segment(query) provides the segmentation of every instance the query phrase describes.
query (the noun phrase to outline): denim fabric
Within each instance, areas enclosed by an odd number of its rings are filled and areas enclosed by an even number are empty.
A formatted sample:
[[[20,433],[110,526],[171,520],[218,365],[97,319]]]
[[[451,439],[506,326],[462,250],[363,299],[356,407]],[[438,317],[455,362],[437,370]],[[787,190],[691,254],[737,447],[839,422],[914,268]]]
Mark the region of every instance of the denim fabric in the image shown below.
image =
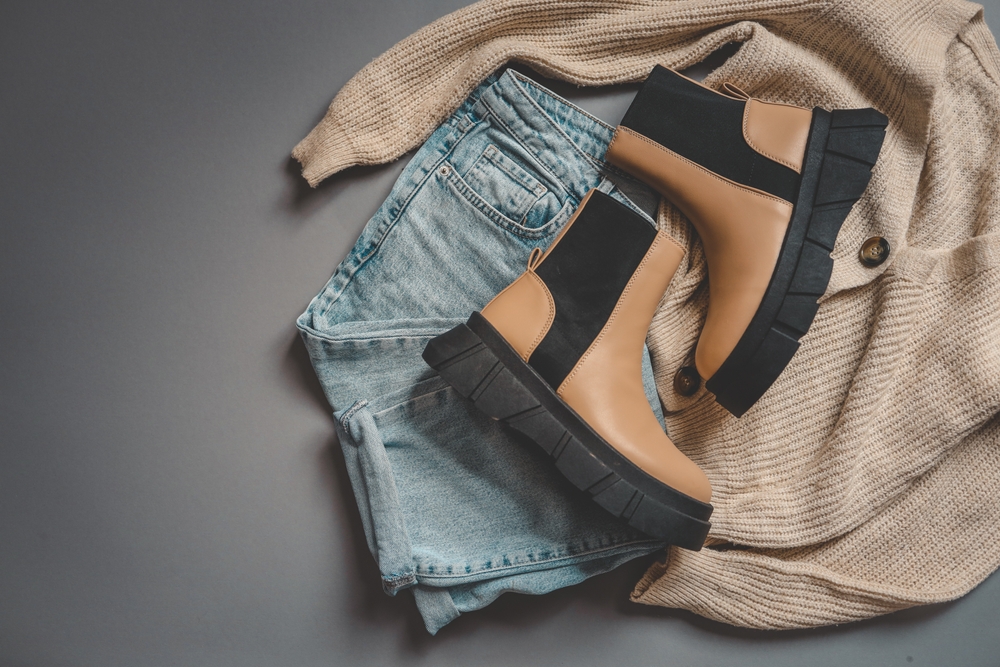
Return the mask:
[[[537,446],[478,412],[425,365],[420,355],[429,339],[464,321],[523,271],[532,248],[549,245],[589,189],[596,187],[635,208],[654,225],[646,209],[658,199],[648,188],[606,167],[601,159],[614,130],[512,69],[488,78],[416,153],[352,250],[297,322],[336,418],[337,429],[369,547],[378,564],[387,594],[410,588],[431,634],[464,612],[484,607],[505,591],[539,594],[579,582],[664,546],[613,518],[565,480]],[[662,420],[647,354],[643,372],[651,405]]]

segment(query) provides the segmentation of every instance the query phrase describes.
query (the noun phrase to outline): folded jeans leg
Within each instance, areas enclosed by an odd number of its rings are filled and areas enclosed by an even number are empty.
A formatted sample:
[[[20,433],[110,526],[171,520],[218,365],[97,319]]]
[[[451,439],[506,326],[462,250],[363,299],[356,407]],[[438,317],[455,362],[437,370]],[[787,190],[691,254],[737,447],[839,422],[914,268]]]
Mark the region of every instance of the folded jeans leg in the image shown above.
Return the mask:
[[[372,331],[372,340],[359,348],[355,339],[346,344],[312,334],[306,335],[314,360],[322,355],[336,368],[349,368],[351,364],[337,363],[339,354],[347,354],[357,364],[365,348],[371,361],[396,370],[400,390],[360,400],[335,414],[338,434],[369,548],[378,565],[385,593],[392,595],[411,586],[427,629],[433,633],[460,614],[482,608],[504,592],[540,594],[580,582],[634,558],[661,549],[664,545],[620,523],[580,494],[554,468],[538,448],[480,413],[437,376],[419,379],[424,372],[418,350],[439,328],[417,335],[417,323],[406,328],[414,338],[393,339]]]

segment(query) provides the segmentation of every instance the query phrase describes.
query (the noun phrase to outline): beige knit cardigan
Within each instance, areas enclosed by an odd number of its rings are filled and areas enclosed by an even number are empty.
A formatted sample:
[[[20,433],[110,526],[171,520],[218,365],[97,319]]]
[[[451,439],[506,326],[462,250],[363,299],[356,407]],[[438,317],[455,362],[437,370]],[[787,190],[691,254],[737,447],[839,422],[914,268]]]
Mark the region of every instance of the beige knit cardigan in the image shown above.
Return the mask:
[[[586,86],[642,80],[655,63],[684,69],[728,41],[743,46],[705,81],[713,87],[730,80],[756,97],[808,107],[876,107],[890,118],[887,137],[869,187],[847,220],[834,249],[835,270],[814,324],[791,363],[763,398],[740,420],[724,412],[704,390],[685,399],[672,391],[672,374],[689,359],[705,314],[707,294],[705,257],[690,227],[670,205],[662,203],[658,220],[689,250],[661,305],[648,336],[669,432],[679,447],[706,471],[714,488],[715,511],[709,545],[699,553],[674,549],[666,564],[652,566],[631,595],[637,602],[688,609],[712,619],[755,628],[791,628],[844,622],[964,595],[1000,565],[1000,54],[978,6],[956,0],[486,0],[454,12],[407,38],[362,69],[335,97],[324,119],[293,151],[311,185],[351,165],[385,163],[418,146],[485,76],[510,60],[524,62],[546,75]],[[892,246],[889,260],[874,269],[860,264],[857,253],[866,237],[884,236]]]

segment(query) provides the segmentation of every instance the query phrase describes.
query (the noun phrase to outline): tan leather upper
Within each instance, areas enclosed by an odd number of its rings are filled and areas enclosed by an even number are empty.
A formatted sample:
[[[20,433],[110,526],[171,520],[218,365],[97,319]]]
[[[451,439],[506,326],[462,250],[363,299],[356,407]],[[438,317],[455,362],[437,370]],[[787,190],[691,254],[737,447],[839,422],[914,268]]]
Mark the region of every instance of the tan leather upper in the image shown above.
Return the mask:
[[[592,189],[584,197],[574,213],[544,253],[535,247],[529,258],[526,271],[510,285],[494,297],[480,313],[526,361],[547,333],[555,317],[555,306],[551,293],[534,271],[552,251],[572,226],[590,198]]]
[[[528,269],[497,296],[480,312],[518,353],[526,362],[531,354],[547,333],[555,316],[555,305],[551,294],[541,279],[533,271],[534,267],[530,260]]]
[[[711,378],[728,356],[746,329],[763,297],[776,264],[793,207],[791,203],[751,187],[743,186],[716,174],[626,127],[618,126],[605,159],[639,176],[655,187],[680,209],[696,228],[704,246],[709,272],[709,304],[707,317],[695,354],[696,367],[703,378]]]
[[[706,503],[711,501],[711,486],[701,469],[677,449],[664,432],[649,405],[643,388],[641,367],[644,341],[655,310],[685,252],[664,233],[659,233],[623,292],[611,316],[599,335],[560,386],[557,393],[598,433],[617,450],[645,472],[675,489]]]
[[[748,145],[759,153],[800,173],[812,120],[812,111],[807,109],[784,104],[770,103],[751,98],[746,102],[743,119],[743,136]]]

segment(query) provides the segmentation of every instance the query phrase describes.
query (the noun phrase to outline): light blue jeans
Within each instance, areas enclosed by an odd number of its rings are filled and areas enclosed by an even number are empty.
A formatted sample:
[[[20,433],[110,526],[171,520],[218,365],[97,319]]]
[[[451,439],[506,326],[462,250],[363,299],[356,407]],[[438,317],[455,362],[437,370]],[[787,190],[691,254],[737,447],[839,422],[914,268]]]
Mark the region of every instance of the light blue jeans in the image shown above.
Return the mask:
[[[638,210],[648,219],[659,198],[646,187],[606,166],[602,159],[614,129],[513,70],[488,78],[416,153],[351,251],[297,323],[336,418],[337,429],[369,547],[378,564],[387,594],[411,588],[428,631],[433,633],[464,612],[482,608],[506,591],[539,594],[573,584],[665,546],[617,521],[564,479],[537,446],[478,412],[422,362],[421,353],[429,339],[464,321],[523,271],[532,248],[549,245],[589,189],[596,187]],[[662,420],[647,353],[643,371],[651,405]]]

